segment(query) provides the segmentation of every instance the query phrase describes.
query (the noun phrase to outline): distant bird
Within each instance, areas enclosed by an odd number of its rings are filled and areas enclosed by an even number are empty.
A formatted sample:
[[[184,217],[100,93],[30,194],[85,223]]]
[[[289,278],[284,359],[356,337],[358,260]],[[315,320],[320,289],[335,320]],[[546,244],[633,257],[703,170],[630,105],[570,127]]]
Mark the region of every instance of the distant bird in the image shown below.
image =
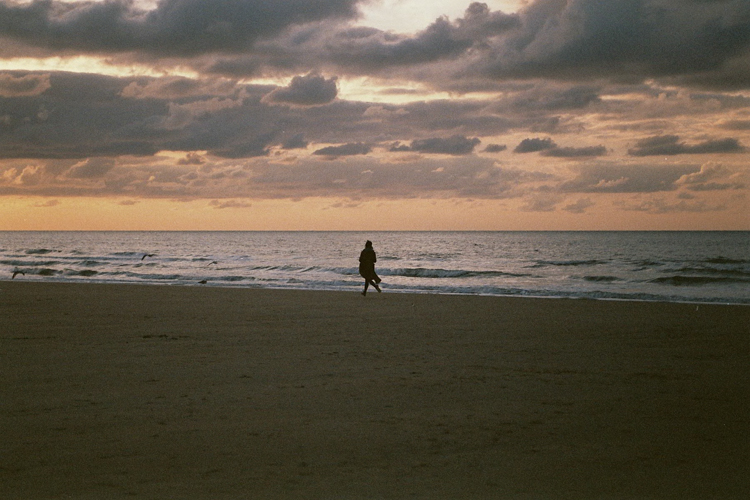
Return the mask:
[[[12,275],[12,279],[14,279],[19,273],[25,276],[25,274],[24,272],[19,270],[15,270]]]
[[[217,264],[218,266],[218,262],[216,261],[212,261],[209,265],[209,266],[215,264]]]
[[[143,260],[147,257],[152,257],[156,255],[154,254],[144,254],[142,258],[140,259]]]

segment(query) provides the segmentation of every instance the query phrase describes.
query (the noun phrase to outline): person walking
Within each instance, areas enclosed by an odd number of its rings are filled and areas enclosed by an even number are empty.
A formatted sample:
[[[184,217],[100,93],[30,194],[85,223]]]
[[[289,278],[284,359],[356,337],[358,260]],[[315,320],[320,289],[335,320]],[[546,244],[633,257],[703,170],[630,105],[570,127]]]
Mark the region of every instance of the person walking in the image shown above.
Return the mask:
[[[372,242],[368,240],[365,245],[365,247],[360,254],[359,261],[359,274],[365,279],[364,288],[362,295],[365,296],[369,286],[372,285],[380,294],[381,290],[378,284],[382,281],[375,272],[376,254],[373,248]]]

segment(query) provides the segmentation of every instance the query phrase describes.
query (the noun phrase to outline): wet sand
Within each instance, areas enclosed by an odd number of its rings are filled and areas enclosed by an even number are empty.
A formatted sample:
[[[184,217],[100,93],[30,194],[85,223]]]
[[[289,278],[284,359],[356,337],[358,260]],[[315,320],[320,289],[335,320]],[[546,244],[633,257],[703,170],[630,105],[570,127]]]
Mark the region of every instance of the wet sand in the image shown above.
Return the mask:
[[[124,285],[34,283],[15,280],[0,283],[0,498],[7,499],[514,499],[701,499],[750,498],[750,306],[735,306],[515,298],[328,292]]]

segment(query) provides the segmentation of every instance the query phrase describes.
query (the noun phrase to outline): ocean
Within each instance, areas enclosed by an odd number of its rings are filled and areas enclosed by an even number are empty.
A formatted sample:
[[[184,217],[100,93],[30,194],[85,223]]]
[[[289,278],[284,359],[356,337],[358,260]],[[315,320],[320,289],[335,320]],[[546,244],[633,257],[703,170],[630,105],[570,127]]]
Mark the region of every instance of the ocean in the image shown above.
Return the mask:
[[[383,292],[637,300],[678,302],[750,304],[750,232],[50,232],[0,232],[0,280],[111,283],[127,283],[258,288],[361,291],[363,281],[358,274],[358,256],[367,238],[373,241],[378,259],[376,270],[383,280]]]

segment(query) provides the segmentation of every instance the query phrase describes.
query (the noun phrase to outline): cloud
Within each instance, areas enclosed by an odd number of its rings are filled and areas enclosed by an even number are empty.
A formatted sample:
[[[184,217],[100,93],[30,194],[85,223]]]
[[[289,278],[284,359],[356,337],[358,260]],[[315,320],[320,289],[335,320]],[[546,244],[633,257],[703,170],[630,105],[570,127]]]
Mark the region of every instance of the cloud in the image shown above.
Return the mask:
[[[212,78],[204,78],[200,79],[171,76],[166,76],[158,78],[137,78],[126,85],[120,95],[125,98],[142,99],[175,99],[198,98],[208,95],[221,96],[227,98],[242,98],[241,91],[231,80]]]
[[[580,214],[585,213],[587,209],[596,205],[590,198],[581,198],[574,203],[566,205],[563,209],[568,212],[576,214]]]
[[[529,197],[526,202],[521,208],[522,211],[533,212],[550,212],[555,210],[557,205],[563,200],[562,196],[552,193],[537,193]]]
[[[267,85],[251,85],[212,79],[200,80],[170,79],[166,81],[148,77],[119,77],[55,72],[48,74],[50,87],[41,95],[0,97],[0,158],[80,158],[127,155],[150,156],[164,150],[185,152],[206,151],[212,155],[233,158],[264,156],[275,146],[298,149],[310,142],[334,144],[362,143],[369,144],[389,140],[413,141],[414,151],[439,154],[469,154],[481,140],[469,134],[496,134],[506,131],[511,124],[510,119],[492,112],[489,103],[480,101],[456,102],[445,100],[394,105],[386,104],[373,107],[371,103],[337,100],[318,106],[276,106],[263,99],[275,88]],[[302,81],[316,88],[331,84],[333,79],[312,77]],[[307,103],[314,102],[308,93],[306,99]],[[23,75],[35,76],[39,73],[27,72]],[[455,134],[456,129],[469,133]]]
[[[720,128],[731,130],[738,130],[745,131],[750,130],[750,120],[729,120],[720,124]]]
[[[202,156],[197,153],[193,152],[189,152],[185,157],[178,160],[177,163],[179,165],[200,165],[204,164],[206,160]]]
[[[159,125],[166,129],[182,129],[189,125],[194,121],[202,117],[214,114],[223,110],[242,106],[242,101],[229,98],[222,98],[214,97],[209,99],[195,100],[183,104],[172,102],[167,103],[169,110],[167,114]]]
[[[737,139],[731,138],[717,140],[707,141],[693,145],[688,145],[679,142],[679,137],[675,135],[665,135],[663,136],[657,136],[640,140],[636,143],[636,147],[628,150],[628,153],[633,156],[656,156],[690,154],[708,154],[731,153],[737,153],[745,151]]]
[[[504,151],[508,148],[507,147],[506,145],[493,144],[488,144],[486,148],[485,146],[484,152],[489,153],[496,153]]]
[[[581,109],[600,102],[597,87],[601,81],[636,82],[654,78],[680,85],[743,89],[750,83],[750,4],[745,0],[702,1],[626,0],[534,0],[514,15],[492,10],[484,3],[471,3],[462,18],[451,20],[443,16],[418,33],[402,34],[351,24],[357,19],[360,0],[161,0],[150,10],[139,9],[139,3],[131,0],[108,0],[102,2],[39,0],[24,3],[0,0],[0,31],[5,57],[21,54],[64,56],[72,54],[103,54],[124,61],[179,63],[203,71],[239,76],[291,74],[323,69],[337,75],[397,75],[422,81],[431,86],[464,92],[490,88],[505,81],[549,79],[582,83],[557,96],[548,95],[534,104],[548,110]]]
[[[342,156],[365,155],[371,152],[372,147],[363,143],[349,143],[345,145],[324,147],[313,152],[314,155],[329,156]]]
[[[717,191],[743,189],[745,185],[734,171],[721,164],[709,163],[702,165],[700,171],[685,175],[680,178],[677,183],[684,186],[693,191]]]
[[[363,156],[349,156],[335,162],[321,162],[303,158],[294,164],[282,167],[260,161],[252,167],[252,189],[256,192],[278,193],[279,197],[332,196],[358,198],[365,196],[369,198],[438,197],[505,198],[521,195],[520,186],[533,185],[552,179],[549,174],[498,167],[492,160],[476,156],[466,157],[449,157],[441,159],[418,158],[412,161],[393,163]]]
[[[75,179],[86,179],[101,178],[115,166],[115,162],[113,159],[103,158],[91,158],[75,165],[67,172],[67,177]]]
[[[312,74],[304,76],[295,76],[287,87],[279,88],[274,90],[264,98],[267,102],[305,106],[320,105],[329,103],[335,99],[337,95],[336,77],[325,79],[323,76]]]
[[[514,149],[514,153],[526,153],[537,152],[555,148],[556,146],[555,142],[550,138],[528,138],[521,141],[521,143]]]
[[[391,146],[390,151],[395,152],[416,152],[428,154],[463,155],[471,154],[476,146],[481,142],[478,138],[468,138],[464,136],[456,135],[446,138],[434,138],[420,139],[412,141],[410,146],[397,145]]]
[[[304,133],[299,133],[293,135],[283,142],[282,148],[287,150],[296,149],[303,149],[308,146],[309,142],[304,139]]]
[[[692,86],[744,89],[750,81],[750,66],[746,63],[750,50],[750,7],[745,0],[728,0],[717,2],[646,0],[538,0],[530,2],[517,15],[490,11],[486,4],[472,2],[462,19],[440,18],[422,31],[412,34],[393,33],[369,27],[326,24],[293,27],[274,39],[263,42],[265,51],[255,57],[242,57],[242,62],[225,62],[236,75],[244,67],[247,75],[263,72],[263,68],[282,68],[325,67],[338,74],[399,76],[425,82],[434,87],[460,92],[482,91],[507,81],[544,79],[581,82],[579,86],[557,96],[546,96],[533,104],[547,110],[581,109],[600,102],[596,86],[601,82],[638,82],[651,78]]]
[[[5,112],[0,120],[0,158],[84,158],[96,156],[153,155],[162,150],[193,152],[207,150],[210,154],[233,158],[262,156],[283,137],[287,138],[308,129],[315,120],[299,112],[262,103],[261,99],[273,87],[210,81],[171,80],[180,90],[173,85],[158,85],[155,78],[133,77],[117,78],[97,75],[56,72],[49,74],[49,88],[41,95],[0,97],[0,106]],[[328,120],[343,130],[351,108],[343,106],[317,117],[318,124]],[[31,77],[38,74],[26,72]]]
[[[249,49],[256,40],[273,36],[292,26],[330,19],[354,19],[357,14],[356,5],[359,0],[287,0],[280,2],[265,0],[161,0],[152,11],[140,10],[133,1],[75,2],[71,3],[51,0],[35,0],[25,5],[5,0],[0,3],[0,36],[54,52],[73,50],[94,53],[138,52],[158,56],[184,56],[220,52],[236,52]]]
[[[750,4],[743,0],[729,0],[716,2],[641,0],[538,0],[529,4],[521,13],[522,27],[493,43],[485,52],[482,63],[484,72],[497,78],[540,77],[565,78],[597,77],[606,78],[685,77],[721,85],[713,76],[721,73],[731,86],[747,80],[749,75],[736,67],[733,81],[725,71],[734,61],[746,57],[750,44]]]
[[[493,160],[477,156],[434,158],[419,157],[411,160],[395,163],[365,155],[343,155],[332,161],[321,161],[314,157],[300,157],[295,162],[281,164],[272,158],[253,158],[240,161],[214,158],[201,165],[184,165],[169,155],[149,159],[121,158],[109,169],[102,167],[109,164],[107,159],[91,159],[85,165],[103,165],[97,176],[93,172],[72,179],[68,174],[69,169],[51,169],[49,160],[25,167],[23,162],[0,173],[0,193],[55,196],[118,196],[133,200],[145,198],[232,200],[321,197],[360,199],[364,197],[384,199],[415,198],[446,198],[501,199],[522,196],[528,189],[555,179],[551,174],[497,166]],[[79,162],[73,166],[79,168],[85,163]]]
[[[556,112],[583,109],[593,104],[601,101],[600,95],[601,89],[597,87],[577,85],[561,89],[551,85],[537,84],[526,92],[518,94],[509,101],[509,106],[518,111],[526,112],[535,111],[549,111]]]
[[[45,91],[50,88],[49,74],[22,74],[17,76],[13,73],[0,74],[0,97],[12,97],[35,96],[41,94]]]
[[[25,186],[35,186],[40,184],[43,180],[45,172],[44,168],[36,165],[28,165],[22,169],[20,173],[16,177],[14,183]]]
[[[691,201],[683,199],[677,202],[671,202],[662,197],[649,198],[649,199],[620,203],[617,204],[624,210],[657,214],[680,213],[707,213],[726,210],[727,206],[723,203],[717,204],[711,204],[705,201],[700,200],[696,201]]]
[[[467,10],[464,18],[452,22],[446,18],[440,18],[425,29],[412,36],[396,34],[366,27],[351,28],[336,33],[325,41],[326,52],[322,55],[336,65],[363,71],[376,71],[396,67],[420,65],[456,58],[464,54],[477,43],[521,26],[517,15],[490,11],[486,4],[472,3]]]
[[[672,191],[678,188],[678,182],[682,177],[699,171],[699,167],[686,165],[667,165],[661,166],[614,164],[601,164],[599,165],[581,165],[576,168],[577,174],[574,179],[563,182],[558,187],[559,191],[571,193],[646,193],[664,191]]]
[[[56,199],[51,199],[42,202],[38,202],[33,205],[36,208],[47,208],[54,207],[60,205],[60,201]]]
[[[460,55],[472,44],[469,40],[462,40],[455,37],[452,25],[445,18],[437,21],[425,30],[413,37],[385,32],[371,28],[353,28],[336,34],[327,44],[327,58],[339,66],[355,68],[361,71],[376,71],[380,69],[398,66],[422,64]]]
[[[228,200],[215,200],[217,199],[209,201],[209,206],[210,206],[216,209],[239,208],[248,208],[252,207],[252,203],[246,202],[248,201],[230,199]]]
[[[599,146],[583,147],[579,148],[571,147],[553,147],[544,149],[540,152],[544,156],[563,158],[569,158],[592,157],[601,156],[606,154],[606,148],[600,144]]]
[[[741,131],[733,139],[704,139],[720,132],[727,116],[742,122],[750,108],[750,101],[739,94],[687,91],[649,82],[620,84],[540,81],[504,83],[495,94],[426,99],[386,102],[351,99],[350,94],[335,95],[332,100],[314,105],[277,105],[268,95],[311,104],[315,92],[342,82],[327,73],[303,73],[282,86],[248,84],[228,78],[123,76],[113,77],[81,73],[0,71],[0,77],[34,90],[34,81],[48,88],[28,95],[0,95],[0,179],[0,193],[51,196],[115,196],[132,200],[147,198],[226,200],[321,197],[352,200],[413,198],[520,199],[525,210],[584,214],[613,201],[609,194],[672,192],[690,208],[703,198],[723,196],[726,200],[749,185]],[[644,152],[666,147],[682,153],[738,152],[721,158],[723,167],[695,162],[693,158],[659,154],[640,164],[627,148]],[[517,152],[537,152],[545,158],[536,162],[523,155],[497,154],[516,145]],[[550,131],[535,136],[534,127],[549,123]],[[428,94],[432,89],[424,82],[413,87]]]

